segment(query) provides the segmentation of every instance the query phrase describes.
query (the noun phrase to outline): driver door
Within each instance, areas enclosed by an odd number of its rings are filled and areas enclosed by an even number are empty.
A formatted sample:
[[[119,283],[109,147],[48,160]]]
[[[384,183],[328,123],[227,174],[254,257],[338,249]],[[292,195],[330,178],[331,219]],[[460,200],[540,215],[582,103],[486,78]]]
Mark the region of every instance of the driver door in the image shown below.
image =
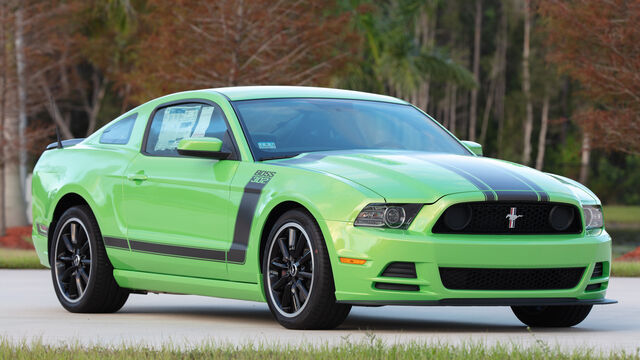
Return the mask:
[[[227,279],[226,252],[230,245],[231,219],[229,198],[230,184],[238,166],[237,155],[227,123],[220,107],[213,103],[188,102],[172,104],[156,109],[150,118],[141,152],[128,167],[124,188],[124,201],[123,208],[128,227],[128,237],[132,253],[132,268],[138,271],[216,279]],[[215,137],[223,140],[223,150],[232,154],[228,160],[220,160],[183,156],[177,154],[177,146],[180,140],[189,137]]]

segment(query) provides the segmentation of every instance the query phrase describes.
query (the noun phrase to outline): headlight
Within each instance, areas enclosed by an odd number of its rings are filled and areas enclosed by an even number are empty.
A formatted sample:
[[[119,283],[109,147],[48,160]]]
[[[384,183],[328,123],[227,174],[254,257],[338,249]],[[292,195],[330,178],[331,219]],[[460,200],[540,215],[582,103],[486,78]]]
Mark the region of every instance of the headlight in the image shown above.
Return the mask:
[[[407,229],[410,224],[422,207],[422,204],[369,204],[359,213],[354,223],[354,226],[377,227],[381,227]]]
[[[583,209],[585,220],[585,225],[586,229],[602,228],[604,226],[604,222],[602,210],[601,206],[594,206],[590,205],[588,206],[584,205]]]

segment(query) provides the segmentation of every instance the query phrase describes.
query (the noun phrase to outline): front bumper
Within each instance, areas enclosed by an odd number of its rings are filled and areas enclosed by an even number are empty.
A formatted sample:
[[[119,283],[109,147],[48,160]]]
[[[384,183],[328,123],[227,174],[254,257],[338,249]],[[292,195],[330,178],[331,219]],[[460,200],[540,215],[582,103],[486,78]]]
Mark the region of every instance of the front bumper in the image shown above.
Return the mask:
[[[611,253],[611,238],[604,230],[595,235],[449,235],[418,231],[355,227],[348,222],[326,221],[332,240],[332,262],[336,291],[336,298],[339,302],[360,305],[536,305],[601,304],[613,302],[604,298],[608,284]],[[553,290],[452,290],[445,287],[440,278],[439,267],[484,268],[529,268],[533,269],[548,268],[585,267],[585,271],[577,285],[569,289]],[[415,262],[417,278],[382,277],[383,270],[392,262]],[[376,283],[400,284],[418,286],[418,291],[387,290],[375,288]],[[338,257],[360,258],[368,261],[363,265],[339,263]],[[597,262],[602,262],[604,267],[602,276],[592,277]]]

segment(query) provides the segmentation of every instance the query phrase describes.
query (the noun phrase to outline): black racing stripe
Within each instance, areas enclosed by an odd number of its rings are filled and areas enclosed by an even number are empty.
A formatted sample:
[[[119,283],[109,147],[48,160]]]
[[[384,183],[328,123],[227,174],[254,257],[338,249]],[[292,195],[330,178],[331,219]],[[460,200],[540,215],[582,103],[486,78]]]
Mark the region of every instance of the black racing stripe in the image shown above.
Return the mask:
[[[227,262],[244,263],[246,256],[246,252],[249,240],[251,226],[254,218],[255,212],[262,190],[267,183],[257,183],[249,182],[244,190],[239,207],[234,230],[233,241],[227,255]]]
[[[203,260],[220,261],[225,261],[225,252],[222,250],[216,250],[195,248],[171,245],[147,242],[136,240],[130,240],[131,248],[134,251],[138,251],[164,255],[185,257]]]
[[[538,201],[538,195],[527,183],[523,181],[511,171],[497,165],[487,166],[486,163],[473,158],[469,159],[463,159],[455,157],[451,157],[447,159],[447,164],[468,173],[472,174],[492,189],[497,192],[497,201],[504,201],[517,200],[513,198],[513,194],[509,195],[514,190],[526,197],[518,200],[534,199]]]
[[[227,262],[244,264],[246,257],[246,252],[249,241],[251,227],[255,214],[256,208],[260,198],[263,189],[276,173],[275,171],[257,170],[245,187],[240,203],[235,223],[233,240],[230,248],[227,254]]]
[[[546,191],[545,191],[538,185],[534,182],[522,175],[516,172],[510,172],[511,174],[527,184],[531,187],[537,192],[540,197],[540,201],[544,202],[548,202],[550,200],[549,195]]]
[[[110,247],[117,248],[121,248],[129,250],[129,245],[126,239],[110,237],[109,237],[104,236],[103,239],[105,246]]]
[[[496,191],[497,196],[500,201],[529,201],[538,202],[538,193],[531,191]]]
[[[493,201],[497,199],[493,191],[484,183],[474,176],[468,173],[448,164],[443,162],[436,159],[422,158],[455,173],[460,176],[466,179],[483,192],[486,201]]]

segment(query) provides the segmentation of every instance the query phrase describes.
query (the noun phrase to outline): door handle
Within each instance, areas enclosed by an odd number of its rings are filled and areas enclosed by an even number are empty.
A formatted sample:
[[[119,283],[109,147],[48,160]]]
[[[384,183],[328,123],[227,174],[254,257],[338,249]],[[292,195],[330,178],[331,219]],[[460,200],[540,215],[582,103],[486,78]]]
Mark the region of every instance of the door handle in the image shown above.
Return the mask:
[[[129,174],[127,177],[128,180],[133,181],[144,181],[148,180],[148,176],[143,174]]]

